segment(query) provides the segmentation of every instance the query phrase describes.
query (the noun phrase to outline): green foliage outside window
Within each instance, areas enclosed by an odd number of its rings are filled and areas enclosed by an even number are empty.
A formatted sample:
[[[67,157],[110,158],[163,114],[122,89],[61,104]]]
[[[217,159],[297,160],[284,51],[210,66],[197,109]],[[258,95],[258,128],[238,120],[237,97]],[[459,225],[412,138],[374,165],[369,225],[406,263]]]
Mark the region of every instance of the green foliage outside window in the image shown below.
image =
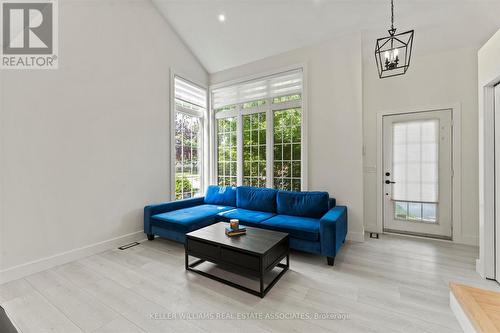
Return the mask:
[[[227,112],[236,110],[237,106],[238,105],[227,105],[229,106],[225,106],[214,110],[216,114],[217,113],[222,112]]]
[[[244,103],[243,103],[242,107],[243,109],[254,108],[262,106],[266,104],[266,101],[264,100],[257,100],[259,101],[255,101]]]
[[[231,118],[226,118],[217,120],[217,165],[218,175],[217,184],[223,186],[236,186],[237,166],[237,128],[236,117]]]
[[[201,180],[200,169],[200,122],[199,118],[179,112],[177,112],[175,122],[175,150],[176,154],[175,167],[175,195],[176,199],[188,198],[194,196],[199,193]]]
[[[262,112],[243,116],[243,185],[251,186],[264,187],[266,186],[266,116],[265,112]]]
[[[283,103],[286,102],[299,100],[301,99],[301,95],[299,94],[293,94],[295,95],[291,95],[278,97],[273,98],[273,104]]]
[[[175,198],[178,199],[183,199],[186,197],[183,193],[192,193],[193,189],[193,187],[188,177],[184,176],[178,176],[176,175],[175,193]]]
[[[274,163],[273,167],[274,179],[274,187],[280,189],[298,191],[301,189],[301,108],[293,108],[274,112],[273,126],[274,130]]]

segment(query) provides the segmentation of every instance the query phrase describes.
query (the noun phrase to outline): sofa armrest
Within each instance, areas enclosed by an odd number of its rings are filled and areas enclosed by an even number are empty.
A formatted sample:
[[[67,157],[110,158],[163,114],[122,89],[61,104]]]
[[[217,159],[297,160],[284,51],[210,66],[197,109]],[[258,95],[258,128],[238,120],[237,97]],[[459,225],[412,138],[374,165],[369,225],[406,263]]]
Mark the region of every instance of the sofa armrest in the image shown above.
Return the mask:
[[[320,232],[321,254],[327,256],[335,256],[345,239],[347,234],[347,206],[336,206],[330,209],[320,220]]]
[[[157,204],[149,205],[144,207],[144,232],[147,234],[151,234],[151,223],[150,218],[155,215],[168,212],[200,205],[204,203],[204,197],[195,197],[197,198],[192,198],[174,201]]]

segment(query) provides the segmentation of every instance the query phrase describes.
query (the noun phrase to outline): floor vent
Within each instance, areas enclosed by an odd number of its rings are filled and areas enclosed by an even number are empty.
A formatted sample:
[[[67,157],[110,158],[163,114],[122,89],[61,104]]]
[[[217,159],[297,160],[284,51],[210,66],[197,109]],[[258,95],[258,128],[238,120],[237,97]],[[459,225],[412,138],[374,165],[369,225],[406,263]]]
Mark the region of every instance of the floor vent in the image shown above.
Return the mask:
[[[379,234],[377,233],[370,232],[370,238],[377,239],[379,239]]]
[[[135,242],[134,242],[118,247],[118,249],[123,250],[139,245],[141,243]]]

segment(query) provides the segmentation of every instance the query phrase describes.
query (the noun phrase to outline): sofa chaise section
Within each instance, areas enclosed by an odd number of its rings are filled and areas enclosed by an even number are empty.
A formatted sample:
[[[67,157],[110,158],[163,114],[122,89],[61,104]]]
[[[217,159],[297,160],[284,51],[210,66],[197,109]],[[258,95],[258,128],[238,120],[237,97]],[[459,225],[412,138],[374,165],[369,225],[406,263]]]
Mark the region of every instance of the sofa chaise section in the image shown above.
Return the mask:
[[[212,224],[219,220],[216,218],[217,214],[234,209],[236,201],[236,193],[235,188],[229,187],[225,187],[211,186],[207,191],[206,196],[197,198],[187,199],[147,206],[144,209],[144,230],[149,240],[154,239],[154,235],[156,235],[180,242],[185,242],[185,234]]]

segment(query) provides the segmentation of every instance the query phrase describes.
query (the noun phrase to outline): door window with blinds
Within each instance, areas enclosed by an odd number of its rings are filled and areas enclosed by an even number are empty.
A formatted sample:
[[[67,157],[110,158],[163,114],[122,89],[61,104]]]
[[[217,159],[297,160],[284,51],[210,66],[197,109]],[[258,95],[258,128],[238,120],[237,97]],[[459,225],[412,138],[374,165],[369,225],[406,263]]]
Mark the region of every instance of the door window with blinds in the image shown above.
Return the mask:
[[[439,182],[438,177],[439,163],[438,159],[439,153],[439,119],[428,119],[416,121],[398,122],[393,123],[393,178],[394,182],[392,196],[395,207],[395,218],[399,219],[419,221],[432,223],[437,221],[438,187]]]
[[[303,109],[302,105],[303,95],[303,76],[301,68],[233,85],[212,89],[212,107],[215,118],[215,159],[216,180],[219,185],[244,185],[262,187],[271,187],[287,190],[301,191],[303,182],[303,167],[302,158],[304,149],[303,138]]]
[[[203,130],[203,122],[206,111],[207,99],[207,93],[205,89],[175,75],[174,82],[175,106],[173,119],[174,125],[174,154],[173,159],[174,169],[175,199],[184,199],[199,195],[202,188],[203,156],[202,152]]]

